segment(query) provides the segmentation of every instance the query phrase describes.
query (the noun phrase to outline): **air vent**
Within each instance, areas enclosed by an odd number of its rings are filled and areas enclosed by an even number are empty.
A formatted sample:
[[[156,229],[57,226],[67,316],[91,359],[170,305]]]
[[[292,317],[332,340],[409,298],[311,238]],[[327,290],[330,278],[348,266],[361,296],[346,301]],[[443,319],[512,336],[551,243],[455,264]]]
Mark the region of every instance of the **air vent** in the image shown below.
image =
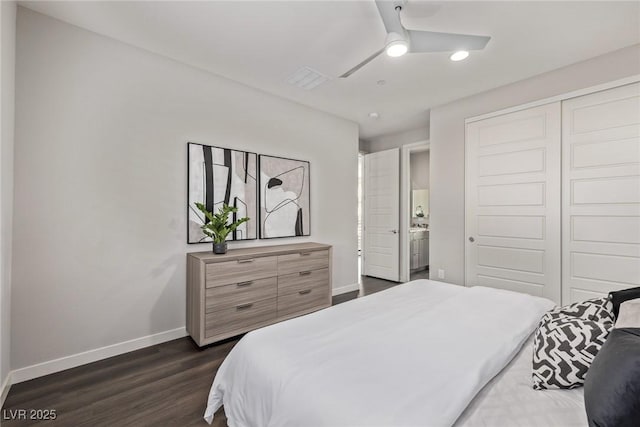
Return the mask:
[[[306,66],[299,69],[288,78],[287,82],[292,85],[301,88],[305,90],[310,90],[315,88],[330,79],[321,73],[309,67]]]

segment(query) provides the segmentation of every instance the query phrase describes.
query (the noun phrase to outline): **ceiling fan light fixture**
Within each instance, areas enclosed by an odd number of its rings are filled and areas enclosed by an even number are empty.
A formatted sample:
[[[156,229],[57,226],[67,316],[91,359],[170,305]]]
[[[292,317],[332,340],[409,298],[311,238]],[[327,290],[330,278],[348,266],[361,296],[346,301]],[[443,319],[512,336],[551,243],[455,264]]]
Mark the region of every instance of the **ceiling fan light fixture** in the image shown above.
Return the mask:
[[[403,37],[397,33],[391,32],[387,36],[385,48],[386,54],[391,57],[397,57],[402,56],[408,52],[409,45],[407,40]]]
[[[469,56],[469,52],[464,50],[460,50],[455,52],[450,56],[450,60],[453,61],[460,61],[465,59]]]

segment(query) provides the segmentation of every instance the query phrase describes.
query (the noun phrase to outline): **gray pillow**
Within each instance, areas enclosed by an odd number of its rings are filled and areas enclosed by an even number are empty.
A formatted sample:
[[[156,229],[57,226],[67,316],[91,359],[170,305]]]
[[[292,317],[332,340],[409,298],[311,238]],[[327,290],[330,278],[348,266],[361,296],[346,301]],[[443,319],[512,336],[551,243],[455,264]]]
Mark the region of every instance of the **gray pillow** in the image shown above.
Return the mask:
[[[584,397],[589,426],[594,427],[637,427],[640,423],[640,328],[615,328],[611,333],[589,370],[584,387]]]

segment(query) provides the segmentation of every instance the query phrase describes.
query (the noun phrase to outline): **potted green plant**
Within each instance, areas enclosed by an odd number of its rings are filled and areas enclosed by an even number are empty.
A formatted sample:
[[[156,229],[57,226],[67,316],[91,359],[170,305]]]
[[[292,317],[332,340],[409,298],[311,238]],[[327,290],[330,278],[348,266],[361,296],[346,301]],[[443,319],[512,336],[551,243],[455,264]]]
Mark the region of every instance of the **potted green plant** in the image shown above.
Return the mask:
[[[237,212],[237,208],[225,204],[215,213],[209,212],[203,204],[195,202],[195,205],[205,216],[207,220],[201,227],[204,233],[213,239],[213,252],[216,254],[225,254],[227,251],[227,246],[226,239],[229,234],[237,229],[242,223],[249,221],[248,217],[241,218],[229,224],[229,214]]]

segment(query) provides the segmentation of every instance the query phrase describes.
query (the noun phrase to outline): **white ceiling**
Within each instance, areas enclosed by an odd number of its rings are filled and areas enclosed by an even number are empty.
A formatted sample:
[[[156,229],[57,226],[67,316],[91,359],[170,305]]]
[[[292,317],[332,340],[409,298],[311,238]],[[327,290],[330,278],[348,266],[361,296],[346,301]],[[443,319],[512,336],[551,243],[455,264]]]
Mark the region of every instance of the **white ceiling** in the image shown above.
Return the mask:
[[[505,2],[460,1],[437,2],[410,0],[403,11],[403,23],[411,29],[490,35],[492,39],[484,51],[473,52],[467,60],[456,63],[449,61],[447,53],[407,55],[399,58],[389,58],[383,55],[347,79],[338,79],[339,75],[382,47],[385,31],[373,0],[349,1],[236,1],[201,2],[80,2],[20,2],[23,6],[90,30],[209,71],[294,101],[358,122],[362,139],[427,126],[428,110],[432,107],[640,42],[640,2],[601,1]],[[308,66],[330,76],[331,80],[310,91],[291,86],[285,80],[301,66]],[[368,112],[379,112],[379,119],[368,118]],[[378,80],[385,80],[387,84],[377,85]]]

